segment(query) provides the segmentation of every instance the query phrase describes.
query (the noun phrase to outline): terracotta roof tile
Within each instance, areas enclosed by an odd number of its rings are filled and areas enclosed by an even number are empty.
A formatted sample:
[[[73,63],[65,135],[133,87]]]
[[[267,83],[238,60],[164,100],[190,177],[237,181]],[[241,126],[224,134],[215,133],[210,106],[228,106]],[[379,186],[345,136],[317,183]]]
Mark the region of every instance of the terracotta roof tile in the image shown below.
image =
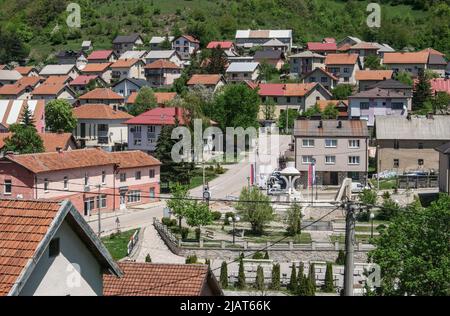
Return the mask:
[[[331,43],[313,42],[308,42],[307,45],[307,49],[311,51],[335,51],[337,50],[337,46],[335,42]]]
[[[343,116],[347,117],[348,115],[348,111],[347,113],[348,107],[348,101],[346,100],[318,100],[316,102],[321,110],[322,111],[330,104],[332,104],[339,109],[339,116],[343,117]],[[341,105],[342,103],[343,107],[339,107],[338,105]]]
[[[400,52],[398,53],[385,53],[384,56],[383,63],[386,64],[426,64],[428,61],[429,53],[427,52]]]
[[[30,86],[18,84],[17,83],[15,84],[10,84],[0,87],[0,95],[9,96],[15,96],[20,94],[21,93]]]
[[[111,63],[94,63],[84,66],[86,67],[82,69],[82,73],[93,73],[104,72],[110,67]]]
[[[39,133],[39,135],[43,141],[45,152],[57,152],[56,148],[59,147],[63,149],[63,150],[67,149],[69,143],[72,137],[72,133]],[[0,149],[3,148],[5,139],[11,136],[13,133],[0,133]]]
[[[219,74],[194,74],[187,83],[189,85],[216,85],[221,79],[221,75]]]
[[[208,276],[208,266],[197,264],[158,264],[148,263],[122,262],[118,264],[124,273],[123,277],[119,278],[108,275],[104,275],[104,290],[103,294],[107,296],[198,296],[202,294],[202,290]]]
[[[64,84],[44,84],[46,83],[42,84],[33,90],[32,94],[35,95],[56,95],[66,88],[66,85]]]
[[[161,165],[161,162],[152,156],[148,154],[141,151],[125,151],[121,152],[111,152],[110,155],[118,162],[121,169],[130,168],[142,167],[153,166],[157,166]]]
[[[367,50],[378,50],[381,48],[372,43],[366,42],[361,42],[356,44],[352,46],[351,45],[351,49],[356,49],[356,50],[360,49]]]
[[[356,75],[355,76],[356,80],[360,81],[361,80],[384,80],[389,79],[393,76],[393,71],[391,70],[364,70],[360,71],[356,71]]]
[[[47,232],[50,225],[61,207],[59,202],[43,201],[9,200],[0,200],[0,296],[4,296],[8,294],[14,284],[22,271],[35,252],[39,244]]]
[[[63,84],[67,83],[70,79],[70,77],[68,76],[50,76],[42,83],[45,84]]]
[[[258,92],[260,96],[303,96],[310,92],[318,83],[306,83],[298,84],[294,83],[282,84],[278,84],[262,83],[257,86],[260,88]]]
[[[85,85],[89,84],[92,80],[95,80],[99,77],[96,75],[80,75],[72,81],[70,83],[71,86],[78,85]]]
[[[90,91],[83,95],[79,97],[79,99],[84,100],[90,99],[97,100],[118,100],[123,101],[124,99],[122,96],[116,93],[112,90],[107,88],[98,88],[91,91]]]
[[[326,56],[325,63],[327,65],[352,65],[356,64],[358,58],[358,54],[329,54]]]
[[[109,58],[113,52],[112,50],[96,50],[98,51],[94,51],[86,58],[89,60],[105,60],[109,59]]]
[[[138,59],[120,59],[114,63],[109,67],[112,68],[129,68],[136,64],[137,63],[141,61]]]
[[[32,67],[23,67],[19,66],[13,69],[16,70],[18,72],[23,76],[27,76],[30,72],[34,70],[34,68]]]
[[[230,49],[235,44],[231,41],[212,41],[207,45],[207,49],[211,49],[220,47],[222,49]]]
[[[13,155],[8,155],[4,157],[22,166],[36,174],[45,172],[90,167],[94,166],[111,165],[117,162],[107,153],[100,149],[82,149],[78,150],[67,151],[60,153],[56,152],[35,154]]]
[[[294,136],[301,137],[368,137],[367,121],[358,120],[342,120],[342,128],[337,128],[338,124],[337,120],[322,120],[322,128],[318,128],[319,124],[319,120],[296,120],[294,130]]]
[[[175,117],[177,117],[180,125],[184,125],[185,123],[184,116],[182,112],[186,113],[184,109],[172,107],[159,107],[150,110],[135,117],[125,122],[125,124],[131,124],[154,125],[175,125]]]
[[[43,81],[46,80],[42,77],[24,77],[22,78],[15,83],[18,84],[25,85],[29,86],[34,87],[39,83],[45,82]]]
[[[424,49],[418,52],[422,52],[429,53],[435,55],[445,56],[445,54],[436,50],[432,48],[428,48]]]
[[[195,43],[199,43],[201,42],[192,36],[190,35],[183,35],[180,37],[183,37],[187,39],[189,41]]]
[[[109,106],[104,104],[86,104],[73,109],[73,113],[76,118],[81,119],[103,119],[118,120],[122,119],[123,120],[127,120],[134,117],[133,116],[125,112],[113,109]]]
[[[169,69],[180,69],[180,67],[175,64],[171,62],[166,60],[161,59],[156,61],[155,61],[145,66],[145,69],[162,69],[160,68]]]

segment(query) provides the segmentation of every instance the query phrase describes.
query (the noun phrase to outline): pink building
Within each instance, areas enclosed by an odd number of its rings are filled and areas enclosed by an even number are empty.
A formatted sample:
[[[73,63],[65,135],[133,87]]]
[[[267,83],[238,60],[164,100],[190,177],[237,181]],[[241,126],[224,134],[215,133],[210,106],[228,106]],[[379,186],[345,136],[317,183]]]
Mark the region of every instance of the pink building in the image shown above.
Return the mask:
[[[96,210],[108,211],[126,208],[127,206],[148,203],[156,201],[159,195],[160,162],[151,156],[139,151],[133,151],[109,153],[99,149],[82,149],[84,150],[63,151],[48,153],[17,155],[7,155],[0,160],[0,182],[2,186],[0,197],[4,198],[39,199],[59,200],[66,199],[70,200],[79,211],[83,210],[84,215],[90,215]]]

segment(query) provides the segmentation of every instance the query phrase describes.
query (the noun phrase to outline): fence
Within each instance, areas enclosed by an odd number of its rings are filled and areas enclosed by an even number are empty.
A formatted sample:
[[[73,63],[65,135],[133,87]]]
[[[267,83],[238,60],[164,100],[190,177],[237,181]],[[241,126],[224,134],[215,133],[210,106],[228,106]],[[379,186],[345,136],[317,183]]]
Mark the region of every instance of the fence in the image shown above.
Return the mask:
[[[182,249],[193,250],[205,249],[212,250],[223,250],[240,251],[244,250],[249,251],[257,251],[264,247],[265,250],[276,251],[291,251],[295,250],[302,251],[335,251],[344,250],[345,244],[338,241],[333,243],[329,242],[314,242],[302,244],[298,244],[291,242],[282,242],[278,243],[270,242],[256,244],[245,241],[237,241],[234,243],[230,241],[220,240],[207,240],[201,239],[198,241],[183,241],[173,235],[168,228],[155,218],[154,219],[154,226],[166,244],[175,254],[179,254]],[[355,248],[355,251],[367,252],[375,248],[373,245],[369,244],[358,243]]]
[[[437,175],[399,175],[397,178],[397,187],[401,189],[407,189],[428,188],[432,188],[437,187],[439,186],[438,177]]]
[[[130,240],[127,245],[127,255],[130,255],[133,250],[134,246],[137,244],[139,237],[139,230],[136,230],[132,236],[131,236]]]

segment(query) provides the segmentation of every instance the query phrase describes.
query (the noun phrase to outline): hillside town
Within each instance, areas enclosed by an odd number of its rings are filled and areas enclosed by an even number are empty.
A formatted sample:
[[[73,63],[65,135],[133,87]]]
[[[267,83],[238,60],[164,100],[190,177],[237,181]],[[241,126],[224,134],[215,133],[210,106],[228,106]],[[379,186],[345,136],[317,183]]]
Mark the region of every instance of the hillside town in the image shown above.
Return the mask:
[[[350,34],[344,38],[328,38],[300,45],[294,42],[291,29],[237,29],[234,38],[205,43],[191,34],[152,34],[150,42],[141,34],[118,34],[105,51],[88,39],[79,42],[79,49],[55,51],[45,64],[11,62],[0,66],[0,294],[7,296],[59,295],[152,296],[321,295],[450,295],[448,274],[430,290],[425,277],[416,283],[404,281],[400,269],[411,275],[412,265],[423,265],[413,272],[426,274],[426,258],[406,260],[408,252],[391,254],[403,246],[400,242],[423,237],[432,253],[448,257],[448,234],[450,199],[450,57],[432,48],[397,50],[385,43],[366,42]],[[416,219],[402,214],[412,210],[426,215]],[[379,268],[378,284],[367,275]],[[403,262],[397,269],[389,269],[395,259]],[[440,240],[444,244],[433,241],[430,231]],[[439,222],[440,228],[428,226]]]

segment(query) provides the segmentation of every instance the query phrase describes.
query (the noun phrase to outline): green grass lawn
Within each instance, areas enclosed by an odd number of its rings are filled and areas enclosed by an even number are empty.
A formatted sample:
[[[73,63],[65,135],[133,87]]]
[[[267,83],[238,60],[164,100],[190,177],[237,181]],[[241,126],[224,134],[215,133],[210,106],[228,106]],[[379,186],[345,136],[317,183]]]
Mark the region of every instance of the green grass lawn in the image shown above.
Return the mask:
[[[395,179],[382,179],[384,180],[380,180],[380,190],[386,190],[395,189],[397,185],[397,180]],[[373,188],[377,188],[378,186],[377,180],[375,179],[371,179],[373,180],[370,180],[373,187]]]
[[[129,241],[131,237],[137,229],[125,231],[117,235],[113,234],[107,237],[102,237],[102,241],[110,253],[114,260],[118,260],[123,258],[127,256],[127,246]]]
[[[274,232],[265,232],[263,235],[259,236],[250,236],[248,231],[244,235],[244,239],[249,242],[257,243],[276,242],[281,239],[285,237],[285,232],[281,231],[278,231]],[[297,235],[292,237],[288,237],[282,241],[282,243],[286,243],[290,241],[292,241],[295,243],[300,243],[304,244],[311,243],[311,236],[309,233],[303,232],[299,235]]]

